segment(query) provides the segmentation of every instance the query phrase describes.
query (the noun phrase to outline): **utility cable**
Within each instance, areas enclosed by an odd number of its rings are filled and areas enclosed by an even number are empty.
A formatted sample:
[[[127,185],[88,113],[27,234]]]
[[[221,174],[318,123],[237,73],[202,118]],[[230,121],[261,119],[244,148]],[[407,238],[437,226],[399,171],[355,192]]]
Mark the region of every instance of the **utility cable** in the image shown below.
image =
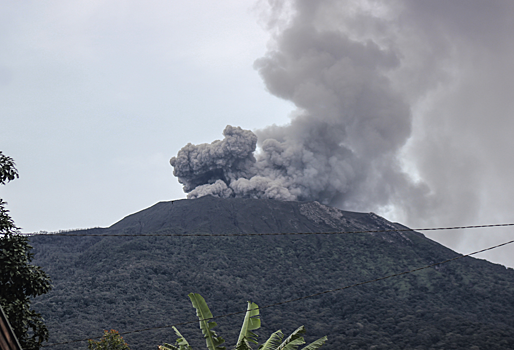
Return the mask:
[[[497,245],[486,248],[467,254],[462,254],[450,259],[428,265],[410,270],[381,277],[353,284],[338,288],[332,289],[301,297],[287,300],[259,307],[251,310],[259,310],[294,302],[310,298],[325,294],[344,290],[355,287],[380,281],[412,273],[440,265],[484,252],[514,243],[514,239]],[[213,317],[208,319],[189,321],[168,325],[141,329],[119,333],[120,335],[124,335],[146,331],[173,327],[195,323],[201,321],[223,318],[246,313],[247,310],[243,311],[235,312]],[[43,345],[43,347],[48,347],[86,341],[92,338],[85,338],[59,343],[54,343]]]
[[[98,236],[113,237],[216,237],[239,236],[269,236],[292,235],[333,235],[344,234],[367,233],[407,232],[418,231],[433,231],[448,230],[471,229],[481,228],[504,227],[514,226],[514,223],[506,223],[502,224],[471,225],[467,226],[438,227],[430,228],[415,228],[395,229],[373,230],[351,231],[316,232],[292,232],[258,233],[222,233],[218,234],[200,233],[189,234],[187,233],[178,233],[168,234],[164,233],[160,234],[156,233],[146,234],[84,234],[62,233],[19,233],[19,235],[30,236],[61,236],[70,237],[87,236],[94,237]]]

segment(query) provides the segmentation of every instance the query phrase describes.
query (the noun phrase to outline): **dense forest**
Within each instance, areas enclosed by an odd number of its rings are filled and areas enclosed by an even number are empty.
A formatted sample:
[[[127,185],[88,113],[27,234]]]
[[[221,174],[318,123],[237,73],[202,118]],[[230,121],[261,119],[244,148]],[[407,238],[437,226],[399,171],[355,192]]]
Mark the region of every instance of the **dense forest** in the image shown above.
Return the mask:
[[[71,237],[47,235],[30,237],[35,250],[35,260],[52,278],[54,287],[51,292],[34,300],[34,307],[44,315],[50,331],[50,343],[101,336],[106,328],[124,332],[197,320],[187,295],[192,292],[201,293],[216,316],[245,310],[247,300],[264,306],[423,266],[457,256],[454,252],[413,231],[335,234],[329,235],[240,236],[244,233],[365,231],[402,229],[406,228],[372,214],[345,212],[313,202],[281,202],[269,200],[203,198],[199,199],[163,202],[126,218],[110,227],[70,232]],[[279,328],[286,334],[304,324],[307,330],[307,342],[328,335],[324,349],[506,349],[514,347],[514,270],[479,259],[468,257],[399,277],[267,308],[261,309],[262,327],[257,333],[264,339]],[[156,349],[158,344],[174,342],[176,337],[170,327],[128,334],[124,336],[132,349]],[[217,331],[231,344],[235,343],[243,314],[217,319]],[[206,347],[196,322],[178,327],[196,350]],[[182,233],[235,234],[231,236],[207,237],[143,236]],[[50,349],[87,349],[86,341],[47,348]],[[111,236],[117,234],[136,234],[132,236]]]

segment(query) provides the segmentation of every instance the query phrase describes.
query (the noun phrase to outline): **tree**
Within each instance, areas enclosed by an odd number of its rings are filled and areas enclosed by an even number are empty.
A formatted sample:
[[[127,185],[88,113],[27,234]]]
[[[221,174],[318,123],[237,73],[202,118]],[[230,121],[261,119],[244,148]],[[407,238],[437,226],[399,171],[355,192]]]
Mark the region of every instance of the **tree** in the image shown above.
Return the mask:
[[[208,307],[204,299],[201,295],[194,293],[189,293],[189,297],[196,311],[200,323],[200,327],[206,341],[207,348],[210,350],[225,350],[224,339],[217,335],[213,329],[217,324],[212,320],[213,316]],[[238,339],[235,346],[235,350],[252,350],[250,343],[257,344],[257,336],[253,331],[258,329],[261,325],[258,305],[249,301],[245,316]],[[303,335],[306,331],[304,326],[301,326],[285,339],[283,333],[279,330],[273,333],[266,342],[258,346],[258,350],[295,350],[301,345],[305,344]],[[159,346],[159,350],[193,350],[188,342],[174,326],[173,328],[178,338],[175,345],[166,344]],[[308,345],[301,350],[315,350],[322,346],[326,341],[328,337],[324,336]]]
[[[51,288],[50,279],[40,267],[30,264],[33,258],[32,248],[28,242],[28,238],[19,234],[19,229],[9,215],[9,211],[4,207],[7,203],[0,199],[0,304],[4,310],[15,333],[23,349],[30,350],[40,348],[43,341],[48,340],[48,330],[44,323],[41,315],[30,308],[31,298],[48,292]],[[1,186],[19,177],[13,159],[4,155],[0,150],[0,182]]]
[[[110,331],[105,330],[103,336],[100,341],[88,340],[88,349],[91,350],[130,350],[128,344],[124,341],[122,336],[115,330],[111,329]]]

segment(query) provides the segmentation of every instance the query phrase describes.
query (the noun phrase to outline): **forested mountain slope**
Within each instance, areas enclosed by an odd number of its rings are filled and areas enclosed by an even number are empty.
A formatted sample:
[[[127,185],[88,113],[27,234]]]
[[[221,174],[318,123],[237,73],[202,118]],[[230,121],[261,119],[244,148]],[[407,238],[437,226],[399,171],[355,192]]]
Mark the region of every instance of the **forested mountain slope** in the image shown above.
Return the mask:
[[[233,236],[203,237],[137,236],[133,237],[87,236],[31,236],[36,255],[35,261],[53,278],[54,290],[35,300],[34,307],[43,313],[50,331],[50,343],[101,335],[104,329],[114,328],[121,332],[173,324],[197,319],[186,294],[196,292],[204,296],[215,316],[245,310],[247,299],[263,306],[423,266],[457,256],[454,252],[416,232],[355,233],[331,235],[237,236],[243,233],[364,231],[405,228],[375,215],[342,211],[312,202],[285,202],[265,200],[204,198],[161,203],[127,217],[109,228],[70,232],[81,234],[173,234],[182,233],[237,234]],[[257,332],[263,339],[278,328],[288,333],[303,324],[307,329],[307,341],[328,335],[326,349],[514,349],[514,270],[470,257],[408,275],[261,310],[263,327]],[[173,342],[176,337],[170,328],[128,334],[124,337],[133,349],[154,349],[164,342]],[[235,343],[243,315],[218,319],[217,331],[231,344]],[[205,347],[198,324],[178,327],[197,350]],[[87,349],[85,342],[54,347],[50,349]]]

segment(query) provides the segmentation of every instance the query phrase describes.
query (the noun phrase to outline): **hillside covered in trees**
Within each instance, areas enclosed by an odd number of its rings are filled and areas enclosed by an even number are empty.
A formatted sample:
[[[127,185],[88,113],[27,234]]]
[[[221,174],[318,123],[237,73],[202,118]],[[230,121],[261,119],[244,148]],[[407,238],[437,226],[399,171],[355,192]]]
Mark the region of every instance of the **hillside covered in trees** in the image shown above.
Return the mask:
[[[36,254],[34,262],[39,265],[51,276],[54,286],[52,291],[36,300],[33,306],[45,317],[50,333],[50,343],[101,336],[105,328],[124,332],[197,320],[187,295],[192,292],[201,293],[215,316],[245,310],[247,300],[264,306],[424,266],[459,255],[416,232],[397,232],[353,233],[328,235],[238,236],[243,233],[312,232],[390,230],[406,228],[373,214],[345,212],[313,202],[282,202],[270,200],[202,198],[198,199],[162,202],[124,219],[110,227],[70,232],[71,236],[40,235],[29,238]],[[468,257],[414,273],[268,308],[261,309],[262,327],[258,332],[263,340],[278,329],[288,334],[302,324],[307,328],[307,340],[328,336],[324,349],[506,349],[514,346],[514,270],[479,259]],[[173,342],[176,338],[171,327],[126,334],[125,339],[133,349],[154,349],[164,342]],[[236,340],[243,315],[217,319],[219,333],[231,344]],[[196,322],[178,327],[196,350],[206,347]],[[48,347],[48,349],[87,349],[86,342]],[[210,237],[157,235],[184,234],[235,234],[231,236]],[[111,236],[130,233],[136,236]]]

